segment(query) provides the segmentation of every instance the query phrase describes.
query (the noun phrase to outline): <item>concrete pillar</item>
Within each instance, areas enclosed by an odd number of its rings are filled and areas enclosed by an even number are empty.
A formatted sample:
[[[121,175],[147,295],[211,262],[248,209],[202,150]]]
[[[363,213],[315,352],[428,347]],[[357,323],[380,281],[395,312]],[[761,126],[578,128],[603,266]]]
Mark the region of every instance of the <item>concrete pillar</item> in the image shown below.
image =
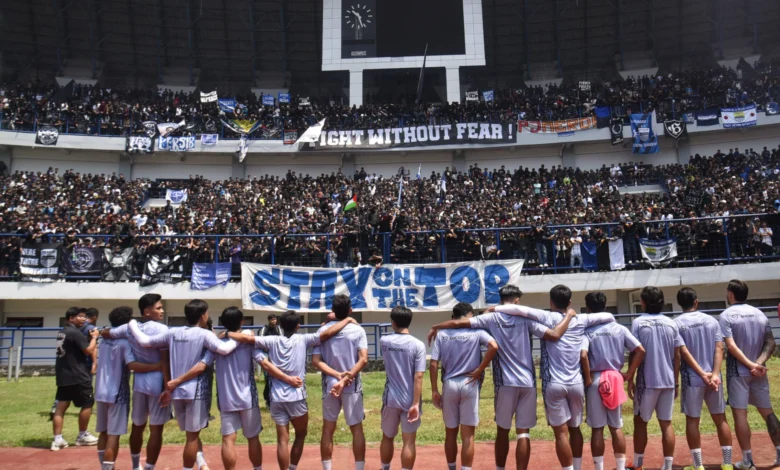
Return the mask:
[[[132,174],[132,166],[133,164],[131,156],[122,154],[119,158],[118,171],[118,175],[124,175],[125,179],[128,180],[132,179],[133,175]]]
[[[234,178],[242,179],[246,178],[246,167],[245,163],[236,161],[232,159],[233,161],[231,171],[231,176]],[[258,175],[253,175],[256,176]]]
[[[620,314],[624,314],[633,313],[632,308],[631,295],[631,291],[623,290],[616,290],[616,300],[617,312]],[[629,318],[622,318],[618,321],[622,324],[626,325],[630,325],[631,322]]]
[[[359,71],[350,71],[350,89],[349,87],[350,105],[353,106],[362,106],[363,102],[363,70]]]
[[[459,67],[446,67],[446,79],[447,101],[450,103],[459,103],[461,99],[461,95],[459,71]]]

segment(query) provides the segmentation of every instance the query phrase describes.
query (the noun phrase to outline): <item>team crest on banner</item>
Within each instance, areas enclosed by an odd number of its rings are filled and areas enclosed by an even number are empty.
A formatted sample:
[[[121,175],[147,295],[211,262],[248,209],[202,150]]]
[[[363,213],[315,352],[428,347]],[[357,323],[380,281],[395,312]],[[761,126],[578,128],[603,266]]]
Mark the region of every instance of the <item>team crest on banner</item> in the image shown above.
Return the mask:
[[[721,108],[721,115],[723,128],[737,128],[748,127],[757,125],[757,113],[755,104],[754,105],[735,108]]]
[[[208,116],[204,119],[203,124],[203,126],[204,130],[208,133],[215,133],[217,129],[217,124],[214,118]]]
[[[614,145],[620,144],[624,141],[623,132],[623,123],[622,119],[612,119],[610,122],[610,134],[611,144]]]
[[[167,189],[166,192],[166,201],[170,201],[173,204],[180,204],[188,200],[188,189],[181,190],[177,190]]]
[[[683,136],[687,136],[687,126],[685,122],[681,120],[668,120],[664,122],[664,130],[666,135],[675,139],[678,139]]]
[[[633,140],[633,148],[632,152],[635,154],[650,154],[659,152],[658,140],[652,128],[652,114],[631,114],[631,124]]]
[[[154,149],[153,139],[145,135],[135,136],[128,136],[126,140],[126,151],[129,153],[153,153]]]
[[[153,138],[156,136],[157,132],[157,123],[154,121],[144,121],[142,124],[144,131],[148,137]]]
[[[40,145],[51,146],[56,145],[59,136],[59,132],[57,128],[53,126],[49,125],[41,125],[38,129],[36,135],[35,143]]]
[[[201,137],[201,144],[205,146],[212,146],[217,145],[218,141],[218,135],[216,134],[202,134]]]
[[[768,116],[780,114],[780,105],[776,102],[769,102],[771,103],[767,103],[766,108],[765,114]]]

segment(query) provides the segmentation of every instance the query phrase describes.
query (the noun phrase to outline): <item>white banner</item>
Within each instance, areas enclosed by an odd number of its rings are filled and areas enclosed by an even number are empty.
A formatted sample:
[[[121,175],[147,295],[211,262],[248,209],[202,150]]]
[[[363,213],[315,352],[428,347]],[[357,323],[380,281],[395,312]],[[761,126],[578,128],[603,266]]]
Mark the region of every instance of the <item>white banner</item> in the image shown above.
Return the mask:
[[[208,102],[216,102],[218,99],[217,92],[216,90],[211,92],[207,93],[200,92],[200,98],[201,102],[207,103]]]
[[[649,263],[652,267],[659,267],[668,263],[678,256],[677,252],[676,241],[675,239],[659,241],[651,241],[647,239],[640,239],[640,246],[643,259]]]
[[[589,91],[591,88],[591,82],[589,81],[579,81],[579,89],[582,91]]]
[[[187,137],[160,137],[158,140],[158,150],[177,151],[187,151],[195,149],[195,136],[189,136]]]
[[[201,137],[201,144],[205,146],[212,146],[217,145],[218,141],[218,134],[202,134]]]
[[[478,102],[479,100],[479,92],[477,91],[470,91],[465,93],[466,102]]]
[[[188,200],[188,189],[181,190],[177,190],[167,189],[166,192],[166,201],[170,201],[173,204],[179,204]]]
[[[433,312],[450,311],[459,302],[468,302],[475,308],[485,308],[499,303],[499,289],[508,284],[521,285],[521,271],[524,260],[415,265],[387,265],[377,268],[369,266],[341,269],[290,267],[284,267],[250,263],[242,263],[242,302],[244,309],[269,311],[328,312],[334,295],[341,294],[350,295],[353,309],[368,311],[388,311],[397,306],[405,306],[416,312]]]
[[[618,239],[610,241],[609,242],[610,270],[619,270],[625,268],[625,260],[623,246],[623,241],[620,237]]]
[[[735,128],[748,127],[757,125],[757,114],[755,105],[733,108],[721,108],[721,119],[723,128]]]
[[[296,143],[313,143],[318,141],[321,133],[327,119],[323,119],[310,127],[299,137]]]
[[[185,121],[183,119],[181,122],[177,123],[170,122],[166,123],[158,123],[157,128],[161,137],[165,137],[169,135],[185,125]]]

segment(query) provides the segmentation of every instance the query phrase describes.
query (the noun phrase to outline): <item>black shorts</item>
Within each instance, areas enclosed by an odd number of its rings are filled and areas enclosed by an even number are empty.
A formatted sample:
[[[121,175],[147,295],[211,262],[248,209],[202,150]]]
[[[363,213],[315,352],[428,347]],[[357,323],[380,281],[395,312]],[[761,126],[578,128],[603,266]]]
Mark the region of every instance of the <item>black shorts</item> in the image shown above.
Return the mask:
[[[80,384],[57,387],[56,400],[61,401],[68,401],[73,403],[76,407],[83,408],[88,408],[93,406],[94,400],[92,385],[91,381]]]

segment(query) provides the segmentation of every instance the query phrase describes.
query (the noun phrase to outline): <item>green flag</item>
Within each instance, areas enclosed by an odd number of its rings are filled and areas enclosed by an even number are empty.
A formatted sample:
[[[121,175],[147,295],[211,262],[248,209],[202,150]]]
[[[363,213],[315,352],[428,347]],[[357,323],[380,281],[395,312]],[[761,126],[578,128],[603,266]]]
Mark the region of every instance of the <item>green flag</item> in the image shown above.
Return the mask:
[[[357,208],[357,195],[355,195],[345,206],[343,211],[346,212],[353,209]]]

